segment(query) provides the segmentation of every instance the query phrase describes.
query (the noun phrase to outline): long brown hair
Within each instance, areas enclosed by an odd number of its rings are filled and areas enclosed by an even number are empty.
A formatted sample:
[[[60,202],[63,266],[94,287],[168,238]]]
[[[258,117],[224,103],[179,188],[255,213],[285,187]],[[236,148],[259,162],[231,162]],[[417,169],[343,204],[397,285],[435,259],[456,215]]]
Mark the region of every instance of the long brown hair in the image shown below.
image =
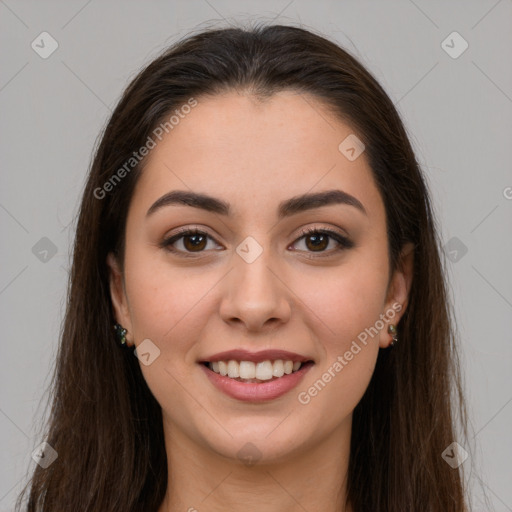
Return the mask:
[[[321,35],[297,27],[259,24],[251,28],[210,29],[190,36],[169,48],[136,76],[124,93],[105,128],[90,169],[79,212],[68,290],[68,298],[52,387],[52,405],[45,438],[59,456],[46,470],[36,465],[31,480],[18,498],[17,509],[30,484],[27,511],[156,511],[162,502],[168,480],[161,409],[143,378],[137,358],[117,345],[112,327],[115,322],[108,285],[107,254],[114,250],[122,265],[126,217],[132,194],[144,162],[137,163],[109,188],[104,186],[146,141],[156,127],[174,111],[191,99],[232,90],[246,90],[263,99],[282,89],[311,94],[350,124],[364,143],[371,168],[385,205],[391,270],[400,265],[400,249],[410,241],[414,246],[413,281],[407,309],[398,326],[399,345],[380,352],[370,385],[354,411],[347,500],[356,512],[396,512],[400,511],[463,512],[467,509],[462,471],[447,464],[440,454],[454,441],[467,438],[467,421],[451,311],[437,230],[427,187],[404,127],[392,101],[370,73],[350,54]],[[460,422],[457,439],[455,420]]]

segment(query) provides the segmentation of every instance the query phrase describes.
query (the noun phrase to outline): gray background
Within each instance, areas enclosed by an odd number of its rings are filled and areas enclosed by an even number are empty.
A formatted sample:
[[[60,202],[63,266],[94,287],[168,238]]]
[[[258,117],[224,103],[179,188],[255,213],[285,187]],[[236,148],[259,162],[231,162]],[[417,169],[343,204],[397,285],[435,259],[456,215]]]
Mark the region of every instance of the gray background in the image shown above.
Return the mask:
[[[477,449],[463,465],[466,472],[480,477],[496,511],[512,511],[512,440],[510,435],[512,420],[512,276],[509,270],[512,250],[512,151],[512,0],[472,1],[324,1],[286,0],[270,2],[213,0],[131,2],[87,0],[51,2],[0,0],[1,51],[0,105],[2,109],[0,224],[2,231],[0,279],[1,324],[3,329],[0,411],[0,511],[11,510],[15,498],[34,463],[30,454],[41,442],[40,425],[62,318],[69,256],[79,198],[96,139],[125,86],[138,70],[164,47],[198,28],[255,19],[302,25],[318,30],[347,48],[371,70],[395,102],[403,118],[431,188],[448,257],[452,292],[462,344],[463,365],[472,420],[472,441]],[[60,45],[50,57],[43,59],[30,46],[46,30]],[[457,59],[447,54],[441,43],[455,30],[470,44]],[[488,510],[479,503],[481,492],[474,486],[475,510]],[[461,49],[461,41],[447,39],[452,52]]]

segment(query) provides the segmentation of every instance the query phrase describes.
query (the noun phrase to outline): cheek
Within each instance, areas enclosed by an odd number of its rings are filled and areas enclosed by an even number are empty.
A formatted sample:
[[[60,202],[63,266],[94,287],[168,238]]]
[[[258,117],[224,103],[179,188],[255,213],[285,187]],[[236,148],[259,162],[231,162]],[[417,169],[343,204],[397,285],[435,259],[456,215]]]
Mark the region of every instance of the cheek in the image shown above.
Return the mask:
[[[211,272],[202,272],[193,277],[187,269],[174,267],[168,262],[141,250],[133,249],[130,258],[126,260],[127,278],[126,285],[135,341],[138,346],[144,339],[150,339],[158,348],[159,354],[150,365],[139,364],[143,375],[152,393],[165,411],[177,410],[188,411],[190,407],[190,395],[183,390],[197,377],[196,356],[196,343],[204,334],[204,327],[211,314],[207,291],[214,287],[218,277]],[[188,414],[184,414],[180,421],[191,421]]]
[[[298,295],[306,306],[303,312],[304,318],[309,319],[309,328],[315,336],[318,349],[322,356],[320,367],[306,379],[300,390],[303,394],[299,396],[301,404],[315,402],[315,407],[331,416],[327,426],[334,426],[340,417],[344,417],[350,413],[360,400],[366,389],[373,373],[379,349],[380,316],[384,311],[388,277],[386,269],[387,260],[376,247],[374,251],[365,251],[348,258],[344,264],[329,271],[305,272],[296,278],[295,286],[298,291]],[[336,414],[332,414],[332,403],[336,403]]]
[[[313,272],[306,270],[295,277],[295,282],[292,286],[300,300],[306,307],[304,314],[315,323],[315,327],[309,326],[317,332],[326,352],[339,352],[362,332],[375,324],[383,310],[387,288],[387,273],[382,271],[385,265],[370,264],[369,259],[360,258],[356,256],[346,264],[329,270],[323,269]]]
[[[208,314],[205,310],[208,303],[207,291],[214,287],[218,278],[215,273],[172,266],[165,258],[157,258],[147,252],[132,250],[131,261],[126,259],[127,279],[126,285],[135,339],[138,342],[146,338],[151,339],[160,349],[163,355],[171,355],[179,352],[182,361],[191,346],[192,340],[197,339],[202,328],[202,323],[206,322]]]

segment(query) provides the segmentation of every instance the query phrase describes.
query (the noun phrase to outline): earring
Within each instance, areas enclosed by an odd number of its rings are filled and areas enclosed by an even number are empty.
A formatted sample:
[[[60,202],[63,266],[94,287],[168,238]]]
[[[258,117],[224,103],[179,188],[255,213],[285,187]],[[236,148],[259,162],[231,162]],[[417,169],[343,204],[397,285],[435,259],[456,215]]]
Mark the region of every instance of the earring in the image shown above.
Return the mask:
[[[388,333],[392,335],[392,340],[390,344],[391,348],[392,347],[398,342],[397,330],[395,325],[394,324],[390,324],[388,328]]]
[[[127,342],[126,338],[127,330],[120,325],[120,324],[116,323],[114,326],[115,333],[117,340],[121,345],[126,346],[127,346]]]

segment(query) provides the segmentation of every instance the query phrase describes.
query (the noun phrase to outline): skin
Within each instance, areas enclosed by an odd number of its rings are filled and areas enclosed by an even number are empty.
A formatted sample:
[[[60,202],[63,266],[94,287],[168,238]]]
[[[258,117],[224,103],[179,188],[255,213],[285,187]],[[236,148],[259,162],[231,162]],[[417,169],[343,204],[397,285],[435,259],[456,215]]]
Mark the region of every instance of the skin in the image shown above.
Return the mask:
[[[315,510],[352,512],[351,506],[344,508],[353,410],[365,392],[373,372],[379,349],[388,347],[392,339],[385,325],[306,406],[298,401],[297,394],[310,388],[349,348],[358,335],[398,303],[403,307],[390,322],[396,325],[406,309],[412,274],[412,253],[409,246],[404,249],[402,266],[390,276],[384,206],[364,154],[350,162],[337,147],[354,130],[329,113],[316,98],[285,90],[260,103],[247,93],[231,92],[198,100],[198,105],[151,151],[131,202],[127,220],[124,275],[112,254],[108,258],[111,293],[117,321],[126,328],[128,341],[137,345],[148,337],[160,350],[160,356],[147,366],[141,363],[142,374],[162,408],[169,474],[167,494],[158,512],[205,510],[282,511]],[[298,387],[274,400],[257,404],[238,401],[223,394],[209,382],[198,362],[215,353],[240,347],[247,350],[282,349],[309,356],[315,363]],[[358,198],[367,214],[350,205],[336,204],[314,209],[277,221],[277,204],[300,194],[340,189]],[[146,212],[158,198],[174,189],[205,193],[230,203],[233,214],[227,217],[185,205],[168,205],[146,218]],[[174,241],[174,248],[192,254],[192,258],[181,257],[158,245],[182,227],[199,228],[211,236],[198,252],[187,238]],[[318,250],[308,237],[302,238],[302,228],[331,229],[349,237],[355,247],[336,251],[338,243],[330,237]],[[261,245],[263,253],[250,265],[236,253],[236,247],[249,235]],[[256,465],[245,465],[236,454],[249,442],[256,446],[260,459]]]

